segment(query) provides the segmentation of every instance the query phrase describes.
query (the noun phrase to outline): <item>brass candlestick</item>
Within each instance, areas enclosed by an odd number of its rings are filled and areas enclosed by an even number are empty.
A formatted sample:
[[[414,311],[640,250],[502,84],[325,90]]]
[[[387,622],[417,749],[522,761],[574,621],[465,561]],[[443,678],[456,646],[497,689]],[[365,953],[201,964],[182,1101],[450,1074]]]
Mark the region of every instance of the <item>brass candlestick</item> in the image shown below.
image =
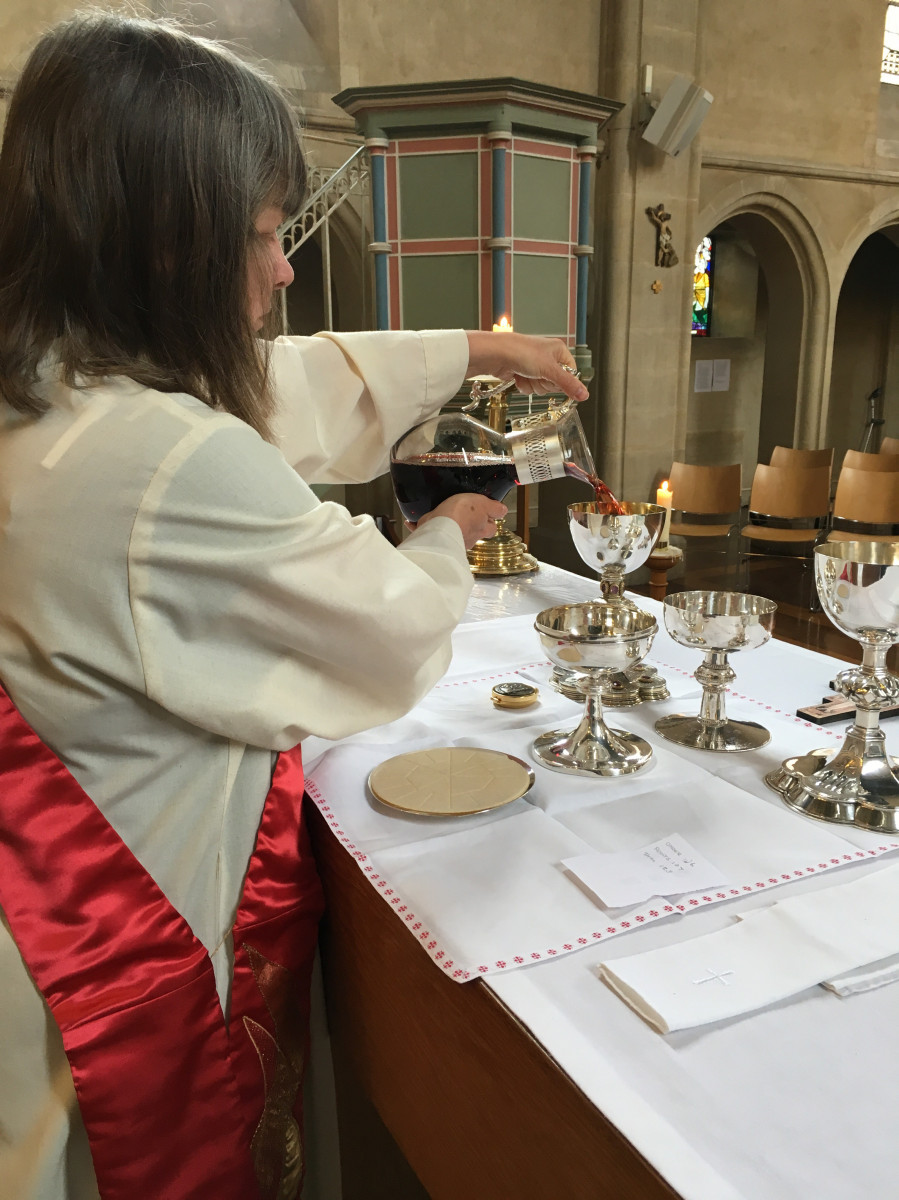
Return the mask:
[[[539,569],[538,561],[527,552],[527,545],[514,533],[505,529],[504,521],[497,521],[496,534],[488,539],[481,539],[467,552],[472,573],[476,576],[506,576],[534,572]],[[498,378],[490,376],[477,376],[472,379],[472,397],[475,402],[483,398],[488,397],[487,420],[489,427],[504,435],[508,414],[508,403],[507,394],[513,383],[504,384]]]

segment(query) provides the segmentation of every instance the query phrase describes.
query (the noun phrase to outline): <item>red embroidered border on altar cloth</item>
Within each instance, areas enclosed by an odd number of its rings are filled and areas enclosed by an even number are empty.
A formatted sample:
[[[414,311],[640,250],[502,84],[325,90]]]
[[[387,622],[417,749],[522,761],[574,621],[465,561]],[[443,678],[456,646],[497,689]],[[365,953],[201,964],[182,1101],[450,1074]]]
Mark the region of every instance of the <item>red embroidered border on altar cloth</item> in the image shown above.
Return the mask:
[[[280,755],[263,813],[234,929],[235,966],[229,1028],[224,1022],[208,952],[64,766],[40,740],[0,688],[0,901],[19,949],[62,1032],[103,1200],[156,1196],[171,1200],[216,1196],[216,1200],[283,1200],[296,1195],[302,1176],[300,1087],[308,1028],[308,990],[322,897],[302,815],[303,773],[299,749]]]

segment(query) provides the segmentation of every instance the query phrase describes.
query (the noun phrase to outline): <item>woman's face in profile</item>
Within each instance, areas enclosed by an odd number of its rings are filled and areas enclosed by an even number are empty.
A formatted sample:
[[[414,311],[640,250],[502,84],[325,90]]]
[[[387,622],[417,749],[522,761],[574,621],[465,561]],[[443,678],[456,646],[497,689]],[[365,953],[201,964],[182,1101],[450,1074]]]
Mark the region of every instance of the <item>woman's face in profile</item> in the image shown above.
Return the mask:
[[[277,230],[286,217],[283,211],[276,206],[268,206],[260,212],[253,224],[257,235],[251,248],[248,287],[248,312],[253,329],[258,331],[271,308],[274,291],[288,286],[293,281],[294,273],[284,254]]]

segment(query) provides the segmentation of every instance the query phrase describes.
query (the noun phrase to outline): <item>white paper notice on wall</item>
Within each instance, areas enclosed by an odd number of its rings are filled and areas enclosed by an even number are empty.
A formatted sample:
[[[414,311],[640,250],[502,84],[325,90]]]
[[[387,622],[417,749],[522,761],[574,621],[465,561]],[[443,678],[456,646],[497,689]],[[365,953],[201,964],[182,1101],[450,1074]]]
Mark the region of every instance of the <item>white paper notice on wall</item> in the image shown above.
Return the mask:
[[[697,360],[695,364],[694,383],[694,392],[710,392],[712,389],[714,360]]]
[[[674,833],[654,843],[635,850],[612,853],[590,853],[563,860],[561,865],[572,873],[607,907],[614,908],[640,903],[654,896],[673,896],[723,884],[729,882],[719,869],[696,850],[679,834]]]
[[[731,359],[717,359],[712,361],[712,373],[711,390],[714,392],[725,392],[729,390],[730,384],[730,379]]]

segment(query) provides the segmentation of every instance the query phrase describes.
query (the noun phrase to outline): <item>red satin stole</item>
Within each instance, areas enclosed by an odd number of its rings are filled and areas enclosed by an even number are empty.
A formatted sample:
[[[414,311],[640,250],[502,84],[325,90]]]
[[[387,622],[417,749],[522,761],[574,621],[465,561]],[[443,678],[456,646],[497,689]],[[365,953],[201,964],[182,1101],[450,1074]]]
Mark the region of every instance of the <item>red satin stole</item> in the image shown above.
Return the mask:
[[[308,1033],[309,981],[322,899],[302,814],[303,774],[299,749],[280,755],[263,813],[234,928],[235,967],[229,1023],[224,1020],[207,951],[61,762],[41,741],[0,688],[0,901],[18,946],[61,1031],[104,1200],[207,1200],[283,1200],[296,1194],[302,1180],[301,1084]]]

